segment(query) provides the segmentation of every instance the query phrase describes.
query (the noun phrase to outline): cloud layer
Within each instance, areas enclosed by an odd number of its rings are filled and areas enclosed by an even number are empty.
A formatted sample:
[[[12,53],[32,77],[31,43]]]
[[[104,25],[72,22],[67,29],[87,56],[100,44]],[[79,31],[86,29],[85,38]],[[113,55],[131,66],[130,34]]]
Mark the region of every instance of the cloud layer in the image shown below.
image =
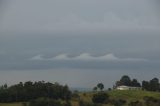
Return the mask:
[[[160,27],[159,18],[156,13],[152,6],[156,7],[154,6],[156,5],[150,5],[156,2],[154,0],[151,2],[148,0],[140,0],[142,1],[136,0],[132,1],[124,0],[119,1],[105,0],[100,1],[94,0],[80,0],[82,1],[69,0],[66,2],[65,0],[59,1],[55,0],[53,1],[49,0],[46,2],[40,0],[30,1],[18,0],[14,0],[16,1],[12,1],[8,2],[9,8],[7,8],[4,15],[3,16],[3,20],[1,25],[0,26],[0,30],[8,32],[9,31],[22,32],[31,31],[38,31],[53,32],[57,31],[60,32],[68,30],[66,31],[72,31],[79,30],[84,31],[88,30],[92,31],[121,30],[138,30],[136,29],[143,30],[158,30]],[[30,7],[27,6],[30,5]]]
[[[44,56],[42,55],[38,55],[31,58],[30,60],[41,60],[50,61],[54,60],[65,61],[147,61],[147,59],[139,58],[122,58],[116,57],[114,54],[110,53],[112,54],[108,54],[101,56],[92,56],[91,54],[87,53],[83,53],[77,56],[71,56],[73,57],[66,55],[68,54],[63,53],[65,54],[60,54],[54,57],[50,58],[44,58]]]
[[[0,83],[4,80],[4,83],[12,81],[39,80],[49,80],[51,81],[56,80],[64,82],[68,84],[71,83],[76,86],[81,86],[82,85],[86,86],[95,81],[99,81],[94,83],[92,87],[99,82],[105,82],[107,85],[113,81],[125,74],[130,75],[137,75],[133,78],[145,78],[149,80],[151,76],[156,77],[160,77],[159,71],[160,67],[160,41],[159,43],[160,35],[160,19],[159,4],[158,0],[44,0],[0,0],[0,79]],[[15,73],[11,71],[16,70]]]

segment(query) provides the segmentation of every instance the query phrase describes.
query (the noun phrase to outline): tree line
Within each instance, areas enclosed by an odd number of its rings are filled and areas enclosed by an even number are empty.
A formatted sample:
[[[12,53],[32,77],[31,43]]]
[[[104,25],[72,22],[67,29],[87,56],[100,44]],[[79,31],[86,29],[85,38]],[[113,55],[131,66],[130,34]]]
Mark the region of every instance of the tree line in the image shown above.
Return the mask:
[[[114,87],[115,88],[118,86],[122,86],[122,85],[134,87],[140,87],[143,89],[141,90],[154,91],[160,91],[160,86],[159,79],[158,78],[154,78],[148,81],[143,80],[142,83],[138,83],[140,82],[138,80],[134,78],[135,79],[131,79],[129,76],[125,75],[124,76],[123,75],[119,81],[116,81],[116,83]]]
[[[126,86],[137,87],[141,87],[141,85],[138,81],[138,80],[134,78],[135,79],[131,79],[129,76],[125,75],[124,76],[123,75],[119,81],[116,81],[116,87],[119,86],[125,85]]]
[[[144,90],[151,91],[160,91],[160,86],[159,79],[158,78],[154,78],[149,81],[142,81],[142,87]]]
[[[28,81],[24,83],[21,82],[18,84],[13,85],[9,87],[8,88],[7,84],[1,86],[0,89],[0,102],[27,102],[41,97],[48,98],[56,100],[61,99],[66,101],[71,99],[72,94],[67,85],[61,85],[58,83],[53,83],[42,81],[34,82]]]

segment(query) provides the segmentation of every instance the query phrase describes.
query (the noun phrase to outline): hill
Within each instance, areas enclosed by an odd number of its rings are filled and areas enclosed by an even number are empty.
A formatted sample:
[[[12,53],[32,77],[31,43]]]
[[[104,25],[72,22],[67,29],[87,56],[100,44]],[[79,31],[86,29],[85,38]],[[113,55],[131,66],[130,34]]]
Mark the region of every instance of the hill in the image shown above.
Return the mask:
[[[104,92],[108,93],[110,101],[113,100],[123,100],[127,102],[123,105],[116,105],[119,106],[133,106],[131,105],[128,105],[129,103],[138,101],[141,102],[141,105],[133,105],[134,106],[148,106],[145,104],[144,98],[147,97],[153,98],[157,100],[160,100],[160,92],[153,92],[137,90],[138,91],[126,91],[128,90],[124,91],[115,90],[111,91],[106,91]],[[73,97],[72,96],[71,102],[72,106],[80,106],[79,104],[80,100],[84,102],[84,105],[80,105],[83,106],[93,106],[92,103],[93,105],[92,99],[93,95],[97,93],[98,92],[81,92],[77,93],[79,96],[79,98]],[[0,106],[24,106],[24,103],[0,103]],[[106,103],[108,104],[97,105],[100,106],[117,106],[110,103]],[[158,105],[154,105],[155,106],[160,106]],[[153,106],[152,105],[148,105],[149,106]]]
[[[125,105],[122,105],[122,106],[127,106],[128,106],[128,104],[132,102],[136,102],[138,101],[142,103],[142,105],[137,105],[140,106],[146,106],[145,104],[145,100],[144,100],[147,96],[150,100],[151,97],[151,99],[160,100],[160,92],[156,92],[144,91],[140,90],[130,91],[129,90],[123,91],[118,90],[114,90],[112,91],[105,91],[108,93],[110,101],[117,100],[122,100],[126,101]],[[92,105],[92,99],[93,95],[97,92],[90,92],[86,93],[79,93],[80,97],[81,100],[87,103],[91,103]],[[108,104],[104,104],[101,106],[114,106],[113,104],[109,103]],[[79,104],[74,102],[77,102],[73,100],[74,105],[72,106],[79,106],[74,104]],[[121,106],[120,104],[116,106]],[[158,105],[153,105],[156,106],[160,106]],[[88,106],[90,105],[85,105]]]
[[[121,99],[124,98],[122,99],[136,100],[140,100],[147,96],[149,97],[153,97],[157,99],[160,99],[160,93],[158,92],[143,91],[142,90],[132,91],[127,90],[129,91],[125,90],[127,91],[114,90],[116,91],[112,91],[108,92],[111,98],[117,99]]]

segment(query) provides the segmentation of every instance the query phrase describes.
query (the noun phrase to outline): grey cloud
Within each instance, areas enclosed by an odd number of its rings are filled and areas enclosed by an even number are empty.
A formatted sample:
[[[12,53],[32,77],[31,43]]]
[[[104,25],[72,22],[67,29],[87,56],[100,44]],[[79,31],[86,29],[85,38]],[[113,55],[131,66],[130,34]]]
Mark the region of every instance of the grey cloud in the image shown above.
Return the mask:
[[[119,62],[115,61],[110,62],[106,61],[105,62],[101,61],[31,61],[27,60],[29,61],[20,61],[8,62],[10,61],[5,62],[1,62],[0,66],[0,70],[3,71],[3,70],[5,71],[20,70],[18,71],[33,70],[45,70],[43,71],[50,69],[58,69],[62,68],[71,69],[77,69],[81,70],[86,69],[93,69],[98,71],[99,70],[129,70],[135,70],[135,72],[140,71],[144,72],[147,71],[151,71],[158,70],[160,68],[159,65],[159,61],[151,61],[143,62],[139,61],[134,62],[128,61]]]
[[[105,37],[106,33],[94,33],[94,36],[86,33],[82,34],[82,36],[74,36],[74,32],[72,37],[69,32],[67,37],[66,35],[59,36],[55,36],[51,34],[43,36],[43,34],[39,34],[29,35],[28,34],[22,35],[16,35],[10,36],[8,35],[4,36],[0,36],[0,46],[1,50],[0,59],[1,67],[0,65],[1,70],[6,69],[10,70],[15,69],[19,70],[32,69],[47,69],[64,67],[73,68],[78,68],[83,69],[81,68],[94,69],[92,68],[101,69],[136,69],[134,68],[141,69],[158,69],[160,57],[159,58],[160,49],[159,47],[160,43],[159,41],[160,37],[158,34],[137,32],[119,33],[115,32],[113,33],[109,33]],[[76,57],[84,53],[90,53],[91,57],[94,61],[90,63],[82,61],[81,62],[76,59],[73,61],[71,58],[70,62],[65,60],[54,60],[53,58],[60,54],[64,53],[69,54],[69,57]],[[97,57],[103,56],[110,53],[114,53],[114,58],[118,59],[120,63],[112,62],[97,62],[97,59],[92,58]],[[41,54],[34,59],[52,59],[52,61],[30,61],[29,59],[37,55],[37,54]],[[132,59],[131,63],[125,63],[124,59],[125,60],[129,58],[133,58]],[[149,60],[147,61],[140,61],[135,64],[135,59]],[[60,35],[62,34],[57,34]]]
[[[13,0],[15,1],[7,0],[0,0],[0,14],[1,12],[0,21],[0,81],[5,80],[9,81],[13,78],[17,78],[17,81],[24,78],[24,80],[34,80],[41,79],[45,73],[45,79],[48,78],[47,72],[48,72],[51,80],[53,76],[49,74],[54,74],[54,78],[67,83],[71,82],[72,85],[88,85],[83,83],[89,79],[93,86],[92,80],[97,81],[99,81],[97,76],[106,75],[108,79],[107,80],[101,79],[107,83],[109,83],[110,78],[114,80],[124,74],[134,75],[141,78],[141,73],[146,79],[155,76],[159,77],[160,61],[160,41],[159,43],[160,35],[160,27],[159,0],[83,0]],[[74,78],[74,70],[78,70],[80,73],[76,74],[78,78]],[[85,76],[85,80],[81,81],[81,76]],[[36,76],[37,71],[41,73]],[[68,81],[65,76],[66,74],[69,79]],[[108,60],[110,61],[101,61],[104,59]],[[28,60],[33,57],[34,60]],[[66,55],[58,55],[64,53]],[[83,61],[86,59],[91,61]],[[59,70],[62,68],[64,69],[63,71]],[[71,75],[67,75],[68,71]],[[24,77],[26,73],[28,77]],[[34,76],[31,75],[34,71]],[[91,53],[89,54],[82,54],[84,53]]]
[[[137,1],[139,0],[130,1],[124,0],[118,1],[104,0],[100,1],[92,0],[78,1],[70,0],[66,2],[67,1],[56,1],[58,0],[53,1],[49,0],[44,2],[40,0],[39,0],[37,4],[37,1],[33,1],[15,0],[17,1],[7,2],[11,4],[10,5],[4,16],[5,17],[2,24],[1,25],[1,30],[5,32],[7,31],[20,32],[28,32],[26,31],[36,32],[40,31],[49,32],[73,31],[78,30],[84,31],[88,30],[92,31],[94,30],[98,31],[121,30],[132,30],[136,29],[141,30],[159,30],[160,28],[159,17],[158,18],[155,12],[156,11],[152,9],[153,4],[151,6],[149,0],[145,0]],[[41,8],[44,7],[46,8]]]

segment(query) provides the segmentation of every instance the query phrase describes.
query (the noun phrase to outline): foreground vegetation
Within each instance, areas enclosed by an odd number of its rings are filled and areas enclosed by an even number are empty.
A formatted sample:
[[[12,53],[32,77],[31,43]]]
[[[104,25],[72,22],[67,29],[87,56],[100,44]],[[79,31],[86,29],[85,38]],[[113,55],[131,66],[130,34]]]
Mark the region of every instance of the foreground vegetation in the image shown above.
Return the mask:
[[[0,103],[0,106],[24,106],[23,103]]]
[[[9,87],[6,84],[0,87],[0,102],[6,103],[13,102],[28,102],[35,99],[42,97],[45,98],[49,98],[54,99],[56,100],[61,99],[66,101],[71,99],[71,92],[68,87],[69,86],[65,85],[64,86],[57,83],[53,83],[41,81],[35,82],[28,81],[28,82],[23,83],[21,82],[18,84],[13,85]]]
[[[104,102],[102,103],[94,103],[92,99],[95,94],[99,93],[101,92],[87,92],[83,93],[81,92],[77,92],[73,93],[73,95],[70,101],[70,104],[65,104],[65,106],[70,106],[68,105],[77,106],[160,106],[160,94],[159,92],[141,91],[122,91],[114,90],[112,91],[108,91],[102,92],[108,94],[107,98],[105,98],[106,100],[100,102]],[[27,103],[1,103],[0,106],[29,106],[29,104]],[[41,105],[33,105],[36,106],[48,106],[48,104],[45,100],[41,98],[41,100],[39,99],[41,101],[40,104]],[[58,100],[61,102],[55,102],[59,105],[54,104],[56,105],[50,104],[49,106],[61,106],[63,105],[58,103],[63,102],[65,101],[61,100]],[[46,105],[42,104],[45,103]],[[53,101],[52,103],[54,103]]]
[[[160,94],[159,92],[155,92],[139,90],[132,91],[128,90],[124,91],[115,90],[111,91],[105,91],[105,93],[107,93],[109,97],[107,98],[106,99],[106,100],[101,103],[95,103],[94,105],[93,96],[98,93],[100,92],[93,92],[83,93],[79,93],[81,101],[83,101],[86,105],[72,105],[75,106],[160,106]],[[74,102],[77,101],[77,104],[78,104],[79,101],[77,100],[74,100]]]
[[[93,91],[87,92],[80,92],[76,91],[72,92],[67,85],[61,85],[57,83],[52,83],[43,81],[33,82],[29,81],[24,83],[20,82],[21,83],[13,85],[9,87],[8,88],[7,84],[1,86],[0,89],[0,106],[160,106],[160,88],[159,79],[155,78],[149,81],[144,81],[143,80],[142,85],[135,79],[131,79],[127,76],[123,76],[120,80],[116,82],[116,83],[112,90],[111,88],[106,91],[104,91],[104,87],[103,83],[98,83],[93,89]],[[124,90],[122,91],[114,89],[116,87],[122,85],[134,87],[138,87],[143,88],[140,90]]]

